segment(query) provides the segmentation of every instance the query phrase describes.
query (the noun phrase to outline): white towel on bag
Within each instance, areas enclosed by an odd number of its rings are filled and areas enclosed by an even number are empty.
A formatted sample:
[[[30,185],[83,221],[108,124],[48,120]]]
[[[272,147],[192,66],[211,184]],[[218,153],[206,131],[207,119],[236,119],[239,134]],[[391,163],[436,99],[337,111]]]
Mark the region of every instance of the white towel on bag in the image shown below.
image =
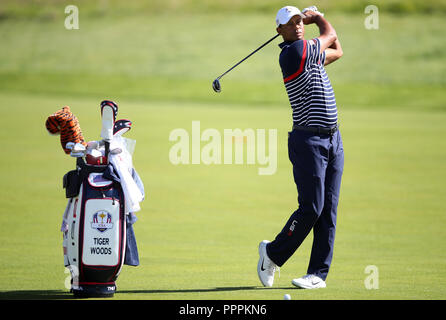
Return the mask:
[[[121,181],[121,185],[125,198],[125,213],[127,214],[130,212],[136,212],[140,210],[140,206],[139,203],[144,200],[144,196],[141,192],[138,186],[132,177],[133,165],[132,161],[132,157],[128,150],[127,150],[125,141],[123,137],[119,136],[114,136],[111,142],[110,146],[110,150],[113,150],[119,147],[123,152],[115,154],[109,153],[109,159],[110,163],[112,163],[116,170],[119,176]]]

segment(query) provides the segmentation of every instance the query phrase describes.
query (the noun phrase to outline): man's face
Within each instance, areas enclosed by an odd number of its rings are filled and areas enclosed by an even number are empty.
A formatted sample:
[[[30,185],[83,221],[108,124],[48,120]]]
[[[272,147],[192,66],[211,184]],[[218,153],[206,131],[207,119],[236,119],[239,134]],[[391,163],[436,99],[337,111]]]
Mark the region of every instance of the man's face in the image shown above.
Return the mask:
[[[281,25],[276,29],[279,34],[283,37],[284,41],[293,41],[300,40],[304,39],[304,26],[303,21],[301,16],[297,15],[294,15],[296,16],[291,17],[287,24]]]

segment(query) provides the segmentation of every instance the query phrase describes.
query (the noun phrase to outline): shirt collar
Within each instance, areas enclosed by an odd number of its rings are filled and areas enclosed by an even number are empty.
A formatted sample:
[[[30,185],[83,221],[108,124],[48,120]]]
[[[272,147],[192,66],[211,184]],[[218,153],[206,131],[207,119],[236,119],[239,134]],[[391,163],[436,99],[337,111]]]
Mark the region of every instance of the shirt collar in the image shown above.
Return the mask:
[[[291,44],[295,41],[285,41],[281,43],[278,45],[282,50],[285,46],[287,46],[291,45]],[[298,41],[297,39],[296,41]]]

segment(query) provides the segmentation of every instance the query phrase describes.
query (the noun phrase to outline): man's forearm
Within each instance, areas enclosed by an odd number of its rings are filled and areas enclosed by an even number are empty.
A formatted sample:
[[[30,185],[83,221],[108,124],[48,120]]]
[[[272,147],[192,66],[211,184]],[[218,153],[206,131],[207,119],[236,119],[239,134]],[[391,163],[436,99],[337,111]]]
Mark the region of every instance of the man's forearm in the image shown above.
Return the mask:
[[[337,50],[342,50],[341,45],[339,39],[335,39],[337,40],[333,42],[331,46],[327,47],[329,48]]]
[[[337,39],[332,45],[325,50],[325,65],[327,65],[339,59],[343,55],[343,51],[339,40]]]
[[[335,30],[331,25],[323,16],[319,15],[318,15],[314,17],[314,22],[318,27],[320,32],[320,36],[319,38],[321,41],[321,52],[335,44],[337,40],[337,35]]]

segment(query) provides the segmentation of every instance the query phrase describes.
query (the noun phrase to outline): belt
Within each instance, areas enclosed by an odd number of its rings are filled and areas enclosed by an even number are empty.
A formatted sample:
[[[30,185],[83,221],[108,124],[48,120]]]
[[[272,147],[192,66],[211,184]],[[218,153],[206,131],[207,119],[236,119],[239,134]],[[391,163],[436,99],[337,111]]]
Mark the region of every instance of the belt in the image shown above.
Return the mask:
[[[339,124],[336,124],[335,126],[331,128],[321,127],[301,126],[297,125],[293,125],[293,130],[307,131],[319,134],[324,134],[333,135],[338,130],[339,126]]]

